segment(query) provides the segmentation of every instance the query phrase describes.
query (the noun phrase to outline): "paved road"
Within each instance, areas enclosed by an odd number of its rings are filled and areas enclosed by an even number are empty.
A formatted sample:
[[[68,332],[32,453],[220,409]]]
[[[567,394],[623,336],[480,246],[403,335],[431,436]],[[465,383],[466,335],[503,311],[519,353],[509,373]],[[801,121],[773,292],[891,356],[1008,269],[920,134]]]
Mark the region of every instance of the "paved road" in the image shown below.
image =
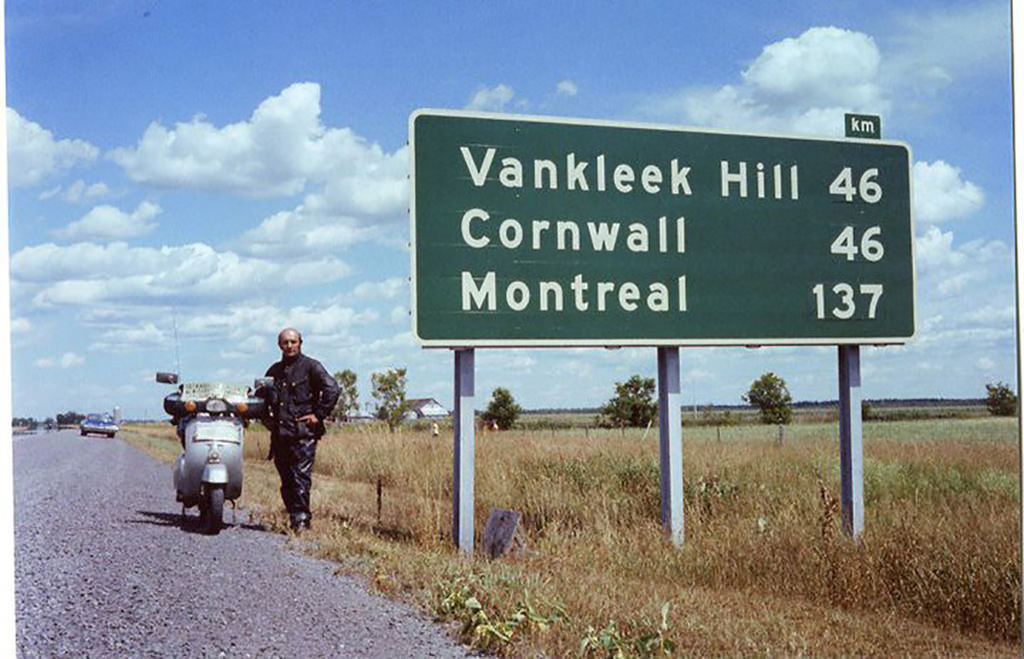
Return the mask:
[[[285,538],[240,522],[211,537],[179,526],[180,505],[174,502],[170,469],[116,438],[79,437],[76,431],[17,437],[14,441],[15,573],[17,651],[22,657],[462,657],[471,656],[420,613],[368,592],[358,579],[333,575],[334,564],[297,554],[286,546]]]

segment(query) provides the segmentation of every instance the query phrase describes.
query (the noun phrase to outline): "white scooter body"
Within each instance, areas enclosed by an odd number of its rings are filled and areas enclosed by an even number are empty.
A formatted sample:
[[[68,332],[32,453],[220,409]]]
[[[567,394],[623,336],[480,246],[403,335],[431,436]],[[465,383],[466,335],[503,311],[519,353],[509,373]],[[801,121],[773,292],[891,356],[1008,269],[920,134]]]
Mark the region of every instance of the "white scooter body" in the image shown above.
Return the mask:
[[[164,410],[171,415],[185,450],[173,466],[173,481],[178,501],[183,504],[181,520],[185,521],[185,509],[198,505],[200,512],[200,523],[205,533],[217,534],[223,524],[222,513],[225,500],[233,502],[241,496],[243,477],[243,438],[247,419],[259,418],[265,407],[264,393],[274,384],[272,378],[260,378],[251,388],[220,383],[185,383],[164,399]],[[174,373],[157,373],[157,381],[166,384],[178,384],[178,376]]]
[[[243,466],[242,454],[244,429],[242,421],[234,416],[217,416],[197,415],[187,420],[184,431],[185,451],[176,461],[173,478],[178,500],[188,507],[199,505],[205,492],[205,486],[215,485],[224,487],[224,498],[232,502],[242,494]]]

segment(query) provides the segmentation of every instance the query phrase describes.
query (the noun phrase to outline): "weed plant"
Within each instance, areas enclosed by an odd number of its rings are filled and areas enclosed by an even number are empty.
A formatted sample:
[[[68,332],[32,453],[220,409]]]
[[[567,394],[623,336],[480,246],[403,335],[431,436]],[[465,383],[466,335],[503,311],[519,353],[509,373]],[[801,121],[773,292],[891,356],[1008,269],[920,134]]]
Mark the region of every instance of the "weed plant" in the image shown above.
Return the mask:
[[[680,549],[667,542],[661,526],[657,430],[540,429],[476,434],[475,522],[478,544],[490,510],[499,507],[521,511],[527,549],[498,560],[462,556],[451,546],[452,454],[450,430],[435,440],[427,429],[392,433],[376,426],[355,426],[329,432],[318,449],[313,495],[314,535],[320,554],[338,562],[340,572],[364,575],[376,589],[410,599],[451,627],[464,642],[506,656],[776,655],[855,655],[1010,656],[1020,643],[1020,483],[1015,419],[980,419],[872,422],[864,425],[865,530],[858,543],[843,534],[839,487],[838,429],[832,424],[803,423],[789,427],[781,445],[775,426],[691,427],[683,433],[685,543]],[[247,434],[244,505],[257,510],[266,525],[283,532],[285,524],[273,468],[265,459],[269,439],[256,425]],[[154,451],[151,434],[138,440]]]

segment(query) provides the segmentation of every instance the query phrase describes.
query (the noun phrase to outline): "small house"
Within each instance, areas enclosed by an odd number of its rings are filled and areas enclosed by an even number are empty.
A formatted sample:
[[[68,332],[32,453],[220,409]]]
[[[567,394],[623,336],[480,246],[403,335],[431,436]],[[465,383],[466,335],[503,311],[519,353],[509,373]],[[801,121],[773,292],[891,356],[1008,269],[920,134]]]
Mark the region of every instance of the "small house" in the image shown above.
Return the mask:
[[[416,398],[414,399],[406,399],[406,404],[407,410],[405,416],[406,420],[413,421],[420,419],[429,419],[444,418],[449,416],[449,411],[433,398]]]

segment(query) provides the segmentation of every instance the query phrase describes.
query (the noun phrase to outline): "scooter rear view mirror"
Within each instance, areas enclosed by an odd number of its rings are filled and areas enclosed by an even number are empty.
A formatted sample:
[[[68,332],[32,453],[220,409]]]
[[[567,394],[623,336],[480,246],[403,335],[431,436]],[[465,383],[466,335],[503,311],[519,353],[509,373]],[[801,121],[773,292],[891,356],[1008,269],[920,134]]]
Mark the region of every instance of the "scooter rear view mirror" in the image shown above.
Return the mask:
[[[178,384],[178,374],[170,372],[156,372],[156,380],[158,383],[169,384]]]

